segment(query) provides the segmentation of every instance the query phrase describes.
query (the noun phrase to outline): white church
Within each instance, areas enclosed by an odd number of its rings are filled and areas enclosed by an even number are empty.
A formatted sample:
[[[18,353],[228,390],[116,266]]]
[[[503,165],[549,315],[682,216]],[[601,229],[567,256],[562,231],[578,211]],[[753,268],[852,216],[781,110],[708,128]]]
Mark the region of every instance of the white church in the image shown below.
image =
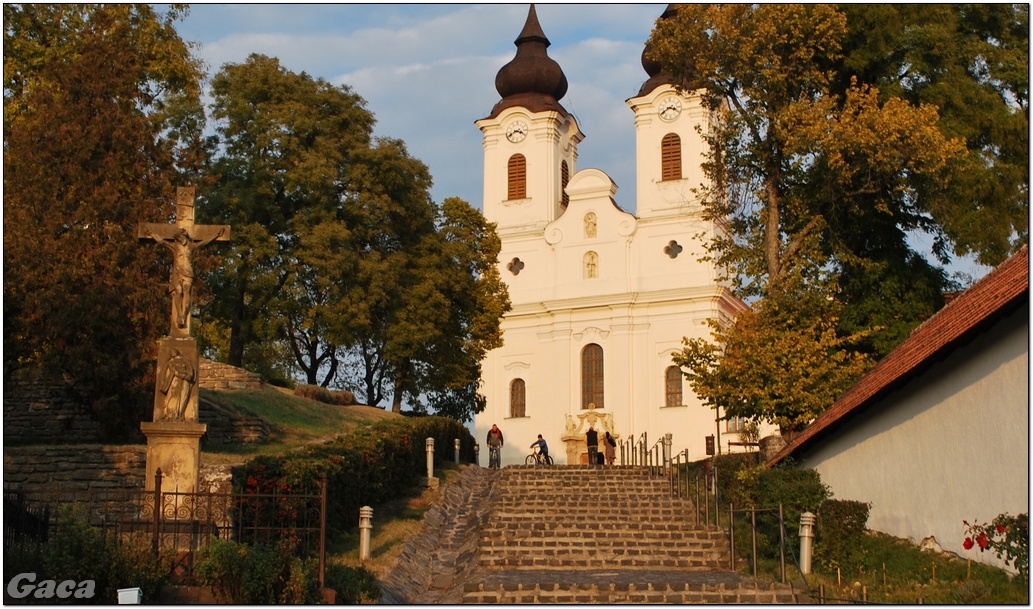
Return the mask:
[[[724,449],[738,438],[739,421],[718,421],[714,410],[700,403],[672,359],[686,337],[711,339],[708,318],[729,321],[746,308],[719,280],[713,264],[699,261],[704,253],[701,240],[720,228],[702,220],[693,189],[702,183],[705,145],[696,127],[707,128],[709,117],[698,96],[680,94],[650,61],[642,60],[649,78],[628,104],[636,132],[636,214],[627,213],[616,203],[617,186],[603,170],[577,168],[578,146],[585,137],[573,115],[559,103],[568,88],[562,68],[546,54],[549,44],[532,6],[516,42],[516,57],[498,71],[495,85],[502,98],[487,117],[475,122],[483,134],[484,166],[484,216],[496,224],[502,245],[498,266],[513,305],[502,321],[504,346],[489,353],[482,364],[482,386],[487,408],[475,417],[475,437],[482,446],[493,423],[504,432],[503,465],[523,463],[532,442],[542,433],[557,464],[587,464],[586,430],[593,426],[601,439],[607,430],[620,442],[645,440],[649,447],[670,432],[674,455],[687,448],[691,460],[705,457],[705,436],[716,435]]]

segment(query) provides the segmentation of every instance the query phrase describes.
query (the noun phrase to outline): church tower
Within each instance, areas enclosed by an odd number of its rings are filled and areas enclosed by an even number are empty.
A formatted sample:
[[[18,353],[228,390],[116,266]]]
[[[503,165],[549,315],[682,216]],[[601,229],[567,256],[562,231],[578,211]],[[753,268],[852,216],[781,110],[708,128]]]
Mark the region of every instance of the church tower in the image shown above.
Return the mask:
[[[661,72],[660,66],[647,58],[643,49],[641,64],[650,78],[641,86],[637,96],[626,101],[635,114],[638,218],[652,218],[682,214],[695,210],[696,195],[690,190],[705,182],[701,165],[705,161],[706,144],[696,126],[708,126],[709,113],[702,103],[699,95],[681,93],[673,86],[671,77]],[[660,20],[673,18],[676,10],[673,5],[668,5]]]
[[[496,222],[500,233],[539,230],[562,214],[567,202],[563,191],[576,169],[577,145],[583,138],[576,121],[558,102],[567,92],[567,80],[561,68],[546,52],[550,43],[541,29],[535,9],[532,4],[523,29],[515,42],[517,49],[515,58],[499,70],[494,84],[502,97],[489,116],[474,123],[483,133],[484,161],[484,214],[489,221]]]
[[[502,429],[507,441],[502,451],[502,465],[524,462],[530,442],[542,433],[557,464],[587,463],[587,431],[593,427],[601,440],[607,432],[619,442],[655,443],[670,432],[673,452],[702,458],[705,437],[716,433],[715,413],[692,393],[671,356],[682,349],[682,338],[710,338],[708,318],[730,319],[746,307],[718,282],[713,264],[705,261],[699,236],[713,232],[712,224],[703,220],[691,189],[702,183],[703,141],[696,129],[706,127],[708,118],[697,96],[681,94],[648,60],[643,64],[650,79],[628,103],[633,112],[637,141],[637,217],[616,204],[617,186],[601,169],[577,169],[577,149],[584,137],[575,118],[559,104],[568,87],[560,65],[547,56],[548,42],[533,5],[516,43],[516,57],[498,71],[495,84],[501,98],[488,117],[475,121],[483,136],[484,174],[484,216],[496,225],[501,244],[498,267],[513,306],[501,321],[504,345],[487,353],[482,363],[481,392],[486,401],[485,410],[475,416],[475,436],[482,439],[494,423]]]

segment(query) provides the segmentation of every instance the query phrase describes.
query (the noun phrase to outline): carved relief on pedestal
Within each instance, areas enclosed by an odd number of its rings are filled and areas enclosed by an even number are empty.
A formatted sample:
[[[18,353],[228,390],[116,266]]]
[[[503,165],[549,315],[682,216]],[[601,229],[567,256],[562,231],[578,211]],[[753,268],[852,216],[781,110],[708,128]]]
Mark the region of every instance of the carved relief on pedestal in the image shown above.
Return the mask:
[[[566,445],[567,464],[581,464],[581,455],[587,455],[586,433],[589,428],[593,428],[598,432],[601,442],[607,431],[615,440],[619,440],[621,436],[615,432],[613,413],[602,413],[596,410],[595,404],[589,404],[588,409],[576,415],[576,420],[569,413],[565,414],[565,430],[560,439]],[[602,448],[600,443],[600,452]]]

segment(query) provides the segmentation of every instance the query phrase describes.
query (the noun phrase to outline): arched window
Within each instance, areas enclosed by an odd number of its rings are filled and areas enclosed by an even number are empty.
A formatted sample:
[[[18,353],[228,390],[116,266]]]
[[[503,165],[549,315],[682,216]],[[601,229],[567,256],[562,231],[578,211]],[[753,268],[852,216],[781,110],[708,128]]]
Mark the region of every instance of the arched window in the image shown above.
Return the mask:
[[[583,348],[581,355],[582,365],[582,409],[587,409],[591,403],[597,408],[604,408],[604,402],[603,349],[598,344],[590,344]]]
[[[521,154],[515,154],[509,158],[508,167],[508,198],[509,200],[526,198],[526,158]]]
[[[526,402],[525,383],[523,379],[515,379],[511,382],[510,391],[510,417],[515,418],[525,417],[525,406]]]
[[[569,197],[565,190],[566,187],[569,181],[569,167],[566,161],[564,159],[561,163],[561,207],[565,210],[569,203]]]
[[[669,133],[663,137],[661,144],[662,168],[662,181],[682,179],[681,154],[681,145],[680,138],[677,134]]]
[[[682,406],[682,374],[680,369],[675,366],[671,366],[666,369],[665,376],[665,385],[666,407]]]

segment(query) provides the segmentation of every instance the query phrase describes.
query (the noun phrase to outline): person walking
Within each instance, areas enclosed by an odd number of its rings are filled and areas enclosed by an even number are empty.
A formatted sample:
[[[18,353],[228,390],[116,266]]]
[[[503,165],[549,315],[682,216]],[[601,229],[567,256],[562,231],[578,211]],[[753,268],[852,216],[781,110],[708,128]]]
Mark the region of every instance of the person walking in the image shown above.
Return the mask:
[[[598,435],[591,424],[589,429],[586,433],[586,441],[588,453],[588,462],[590,466],[595,466],[597,463],[598,447]]]
[[[501,449],[504,445],[504,440],[503,435],[497,424],[493,424],[492,428],[488,431],[486,442],[489,448],[489,468],[499,468],[501,459]]]
[[[608,431],[605,432],[604,445],[604,452],[606,465],[612,466],[615,458],[615,450],[616,444],[615,440]]]

